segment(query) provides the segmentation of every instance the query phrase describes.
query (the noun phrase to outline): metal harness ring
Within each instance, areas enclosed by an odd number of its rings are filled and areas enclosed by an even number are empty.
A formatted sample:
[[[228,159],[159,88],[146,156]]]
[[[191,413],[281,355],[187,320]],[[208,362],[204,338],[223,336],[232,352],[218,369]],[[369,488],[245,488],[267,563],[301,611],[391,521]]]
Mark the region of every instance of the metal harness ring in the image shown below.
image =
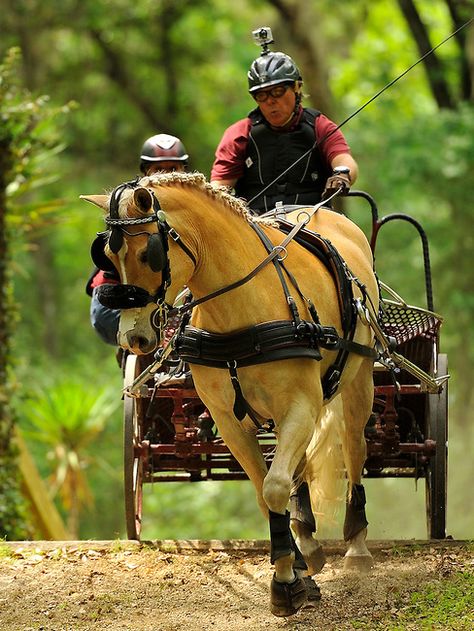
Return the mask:
[[[299,218],[302,216],[306,216],[307,219],[306,220],[305,225],[310,221],[311,217],[311,216],[308,212],[303,210],[304,211],[300,211],[297,216],[297,222],[299,223],[303,220]]]
[[[282,253],[284,253],[284,257],[279,254],[276,259],[280,262],[284,261],[287,258],[288,254],[286,247],[285,247],[281,245],[278,245],[274,247],[273,250]]]

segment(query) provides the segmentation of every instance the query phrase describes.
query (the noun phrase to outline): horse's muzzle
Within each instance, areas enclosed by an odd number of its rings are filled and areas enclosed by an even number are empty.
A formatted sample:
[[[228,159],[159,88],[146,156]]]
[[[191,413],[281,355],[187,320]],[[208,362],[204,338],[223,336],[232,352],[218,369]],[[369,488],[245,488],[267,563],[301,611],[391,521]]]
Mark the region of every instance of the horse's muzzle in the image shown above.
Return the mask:
[[[147,354],[157,349],[161,341],[161,337],[151,324],[151,317],[156,309],[156,305],[150,302],[145,307],[139,308],[131,308],[121,311],[119,326],[118,341],[121,346],[130,350],[136,354]]]

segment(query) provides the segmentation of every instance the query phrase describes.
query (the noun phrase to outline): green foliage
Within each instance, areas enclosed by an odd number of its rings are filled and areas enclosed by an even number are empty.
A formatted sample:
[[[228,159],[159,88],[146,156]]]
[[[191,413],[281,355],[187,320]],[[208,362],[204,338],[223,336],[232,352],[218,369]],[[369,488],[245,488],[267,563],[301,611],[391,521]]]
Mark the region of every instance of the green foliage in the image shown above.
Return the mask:
[[[18,486],[19,482],[15,459],[17,455],[12,443],[13,429],[17,417],[11,402],[15,385],[10,375],[10,369],[13,362],[11,352],[11,341],[17,318],[12,289],[12,279],[11,258],[13,234],[17,237],[20,230],[32,223],[44,209],[36,203],[29,209],[23,209],[21,222],[10,222],[16,212],[21,212],[14,204],[13,200],[15,196],[32,192],[46,183],[41,165],[58,147],[55,137],[56,129],[51,123],[57,112],[47,108],[46,97],[32,99],[22,84],[18,71],[21,51],[13,47],[6,54],[0,68],[0,340],[0,462],[1,477],[0,494],[0,532],[11,538],[25,538],[25,510],[20,499]]]
[[[47,457],[51,463],[50,490],[52,497],[58,492],[64,508],[70,517],[69,524],[71,531],[77,535],[79,513],[83,506],[91,503],[92,497],[87,478],[86,470],[91,464],[90,446],[103,431],[106,423],[113,415],[119,404],[119,400],[112,389],[91,389],[89,384],[85,384],[69,379],[64,379],[37,390],[28,397],[23,408],[26,424],[25,436],[33,443],[42,443],[48,448]]]
[[[45,204],[37,201],[25,203],[25,197],[48,185],[57,179],[57,175],[51,173],[52,159],[64,150],[64,144],[59,143],[59,135],[58,118],[70,112],[73,102],[66,106],[51,106],[48,96],[33,97],[21,82],[20,66],[21,52],[19,48],[11,48],[7,53],[3,64],[0,68],[0,101],[2,102],[0,131],[3,138],[9,140],[9,150],[11,154],[9,170],[3,175],[7,184],[6,193],[9,200],[9,219],[17,229],[27,229],[40,220],[41,214],[57,210],[57,203],[50,199]]]
[[[14,459],[18,453],[11,447],[9,450],[0,454],[0,535],[7,540],[20,540],[27,539],[31,534],[28,525],[28,518],[26,510],[26,506],[20,494],[19,487],[18,470]]]
[[[254,489],[250,482],[238,481],[219,482],[182,483],[167,483],[144,486],[144,509],[143,538],[148,539],[211,539],[215,538],[222,539],[236,538],[241,539],[267,539],[269,535],[267,523],[257,506]]]

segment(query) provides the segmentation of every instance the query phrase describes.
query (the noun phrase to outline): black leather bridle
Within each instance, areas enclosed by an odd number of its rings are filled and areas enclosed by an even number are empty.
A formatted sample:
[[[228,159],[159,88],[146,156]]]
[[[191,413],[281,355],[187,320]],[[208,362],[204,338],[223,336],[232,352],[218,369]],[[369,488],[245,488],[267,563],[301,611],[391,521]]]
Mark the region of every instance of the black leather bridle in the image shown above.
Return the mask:
[[[108,229],[108,246],[113,253],[117,254],[123,245],[125,235],[131,237],[148,234],[148,247],[147,256],[149,265],[153,271],[162,273],[161,283],[155,293],[151,294],[143,288],[134,285],[124,284],[105,284],[100,286],[97,291],[98,300],[103,306],[113,309],[119,309],[142,308],[151,302],[164,305],[165,301],[166,291],[171,282],[171,271],[168,253],[169,247],[169,238],[176,242],[196,265],[195,256],[183,242],[177,231],[168,224],[166,217],[153,190],[147,189],[152,198],[153,214],[145,217],[133,218],[120,218],[119,213],[119,205],[122,194],[125,190],[138,188],[138,179],[118,185],[111,194],[109,205],[109,214],[104,218]],[[113,267],[112,262],[107,258],[103,249],[105,245],[104,233],[98,233],[102,243],[93,247],[93,255],[99,268],[106,258]],[[125,226],[140,225],[157,222],[157,233],[140,232],[132,233],[127,230]]]

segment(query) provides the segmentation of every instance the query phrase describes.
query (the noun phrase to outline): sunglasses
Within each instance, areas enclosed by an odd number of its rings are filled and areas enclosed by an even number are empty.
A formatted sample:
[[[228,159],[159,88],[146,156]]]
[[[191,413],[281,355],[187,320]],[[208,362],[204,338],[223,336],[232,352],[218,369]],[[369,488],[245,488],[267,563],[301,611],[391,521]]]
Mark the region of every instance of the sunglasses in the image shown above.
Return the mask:
[[[265,102],[269,97],[276,98],[281,98],[285,94],[287,90],[290,86],[286,85],[279,85],[269,90],[261,91],[256,92],[253,96],[256,101],[260,103]]]

